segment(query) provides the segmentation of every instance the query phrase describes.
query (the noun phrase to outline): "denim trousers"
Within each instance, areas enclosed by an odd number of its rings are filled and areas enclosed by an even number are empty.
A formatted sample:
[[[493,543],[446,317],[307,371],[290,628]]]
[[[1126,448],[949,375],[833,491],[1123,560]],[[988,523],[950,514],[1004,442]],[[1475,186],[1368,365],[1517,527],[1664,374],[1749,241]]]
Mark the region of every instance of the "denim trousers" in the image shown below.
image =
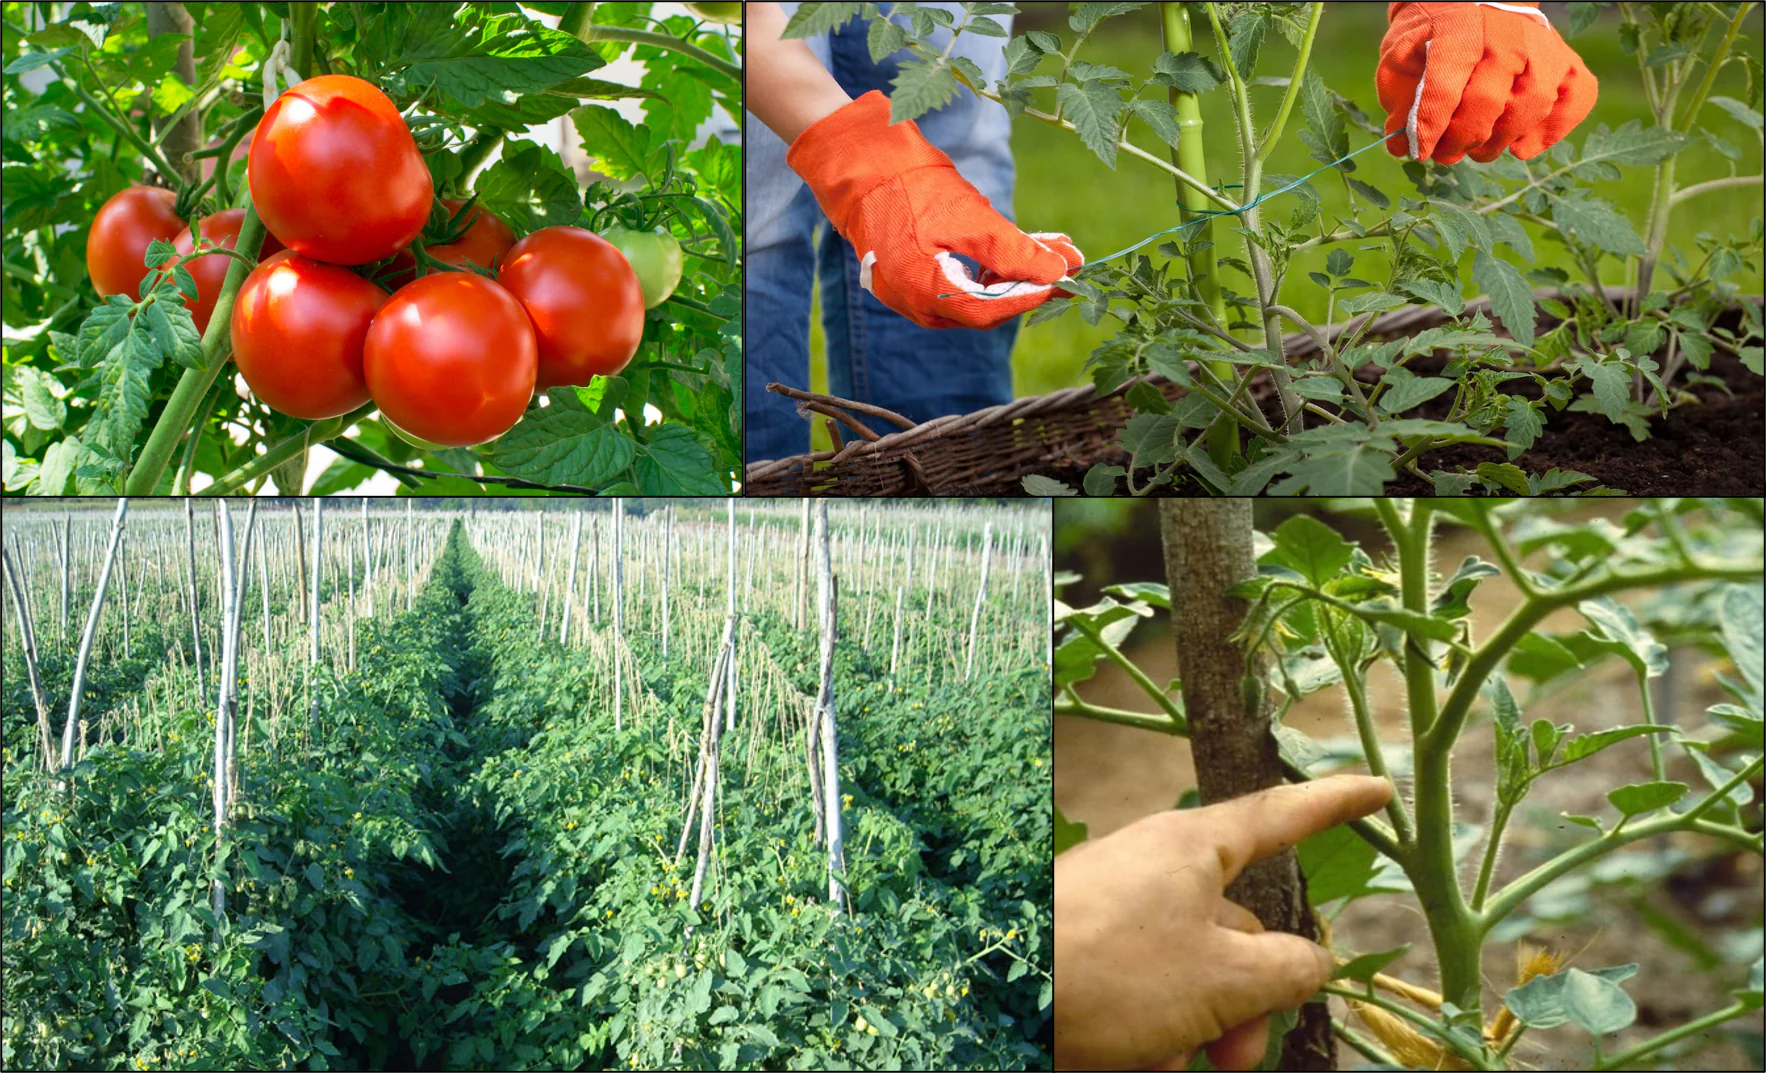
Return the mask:
[[[922,328],[892,311],[859,286],[859,263],[853,249],[828,223],[807,185],[785,165],[787,146],[751,114],[746,117],[745,395],[746,457],[751,461],[783,458],[810,450],[809,426],[790,400],[764,390],[770,381],[808,390],[811,286],[819,280],[831,394],[890,408],[915,421],[984,408],[1012,399],[1010,352],[1017,330],[1016,319],[989,331]],[[981,192],[1001,214],[1011,219],[1014,170],[1009,144],[1010,120],[1001,106],[961,88],[948,105],[917,120],[926,138],[952,158],[961,175]],[[873,89],[888,93],[905,52],[873,63],[866,42],[868,22],[857,19],[835,32],[808,39],[809,46],[853,99]],[[977,62],[990,84],[1005,75],[1004,39],[964,34],[953,53]],[[948,44],[949,30],[940,28],[935,47]],[[960,11],[958,4],[921,4]],[[784,3],[788,15],[798,4]]]

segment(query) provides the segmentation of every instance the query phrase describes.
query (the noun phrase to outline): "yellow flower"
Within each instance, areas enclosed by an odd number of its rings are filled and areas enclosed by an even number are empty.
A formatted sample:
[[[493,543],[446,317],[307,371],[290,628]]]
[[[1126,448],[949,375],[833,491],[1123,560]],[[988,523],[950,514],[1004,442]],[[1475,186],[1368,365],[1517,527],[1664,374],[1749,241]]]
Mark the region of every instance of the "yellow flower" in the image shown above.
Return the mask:
[[[1009,940],[1016,938],[1017,932],[1015,928],[1008,930],[1005,937]]]
[[[353,819],[360,820],[362,816],[361,812],[358,811],[353,814]]]

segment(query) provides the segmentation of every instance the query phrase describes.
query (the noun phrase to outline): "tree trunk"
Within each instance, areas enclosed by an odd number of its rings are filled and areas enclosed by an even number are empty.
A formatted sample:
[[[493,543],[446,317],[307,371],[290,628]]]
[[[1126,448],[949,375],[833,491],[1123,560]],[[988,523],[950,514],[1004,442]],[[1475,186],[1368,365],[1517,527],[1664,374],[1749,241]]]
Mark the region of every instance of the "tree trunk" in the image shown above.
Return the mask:
[[[1182,691],[1202,804],[1210,804],[1276,786],[1284,781],[1266,698],[1264,667],[1255,666],[1248,681],[1245,652],[1232,638],[1246,613],[1245,601],[1222,595],[1233,584],[1256,575],[1251,499],[1166,500],[1161,503],[1161,529]],[[1292,850],[1250,865],[1227,890],[1228,898],[1254,913],[1266,928],[1318,939],[1317,925],[1308,905],[1304,879]],[[1301,1008],[1299,1024],[1283,1039],[1281,1070],[1334,1070],[1334,1046],[1328,1009],[1317,1002]]]

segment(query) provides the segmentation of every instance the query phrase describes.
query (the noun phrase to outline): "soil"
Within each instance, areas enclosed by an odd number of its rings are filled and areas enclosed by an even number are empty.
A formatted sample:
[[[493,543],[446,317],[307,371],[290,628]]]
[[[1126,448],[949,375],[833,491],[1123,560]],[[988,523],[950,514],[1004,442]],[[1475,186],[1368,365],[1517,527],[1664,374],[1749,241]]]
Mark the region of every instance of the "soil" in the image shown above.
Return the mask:
[[[1540,439],[1514,463],[1530,474],[1544,474],[1553,468],[1589,474],[1597,480],[1574,486],[1574,491],[1585,492],[1598,485],[1632,494],[1759,495],[1766,486],[1766,451],[1762,415],[1766,408],[1763,380],[1730,355],[1718,351],[1709,370],[1728,390],[1707,383],[1689,391],[1699,401],[1684,403],[1650,424],[1651,437],[1638,443],[1627,430],[1599,414],[1567,411],[1552,414]],[[1502,449],[1462,443],[1430,453],[1420,460],[1424,471],[1472,471],[1481,463],[1509,461]],[[1385,487],[1388,495],[1410,496],[1434,494],[1430,483],[1407,473]],[[1451,401],[1450,392],[1408,415],[1443,418]],[[1505,386],[1506,393],[1537,399],[1541,394],[1533,381],[1514,381]],[[1413,370],[1426,376],[1424,366]]]
[[[1567,488],[1569,494],[1583,494],[1598,487],[1633,495],[1761,495],[1766,485],[1766,381],[1728,354],[1718,350],[1707,373],[1723,384],[1706,383],[1686,390],[1693,398],[1650,422],[1651,437],[1638,443],[1627,429],[1595,413],[1547,411],[1547,427],[1531,448],[1511,461],[1503,449],[1464,444],[1433,451],[1418,460],[1422,471],[1472,471],[1482,462],[1512,462],[1528,474],[1542,475],[1553,469],[1581,472],[1595,479]],[[1065,459],[1038,468],[1037,472],[1080,489],[1091,462]],[[1384,486],[1388,496],[1434,495],[1431,483],[1406,473]],[[1407,413],[1406,417],[1444,419],[1453,399],[1451,391]],[[1270,383],[1254,383],[1250,392],[1272,421],[1281,416]],[[1439,372],[1449,355],[1441,352],[1406,364],[1418,376]],[[1154,493],[1161,495],[1200,495],[1208,492],[1191,477]],[[1503,386],[1503,392],[1536,400],[1541,392],[1531,380],[1517,380]],[[991,487],[952,491],[948,494],[1002,494],[1002,489]],[[1096,461],[1127,466],[1127,452],[1117,452]],[[1356,376],[1367,383],[1377,381],[1377,369],[1363,368]],[[1020,485],[1003,493],[1022,493]],[[1731,314],[1729,326],[1740,319]]]

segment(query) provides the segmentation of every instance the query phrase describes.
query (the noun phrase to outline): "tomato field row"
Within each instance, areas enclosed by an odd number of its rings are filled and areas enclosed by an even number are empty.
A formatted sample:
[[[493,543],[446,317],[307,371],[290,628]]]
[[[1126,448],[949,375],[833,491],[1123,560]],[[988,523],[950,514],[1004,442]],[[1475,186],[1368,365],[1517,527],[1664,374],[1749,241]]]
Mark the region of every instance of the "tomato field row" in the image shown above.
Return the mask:
[[[843,898],[830,901],[828,848],[815,844],[803,740],[817,688],[804,537],[796,508],[759,509],[738,527],[733,508],[682,501],[647,515],[439,512],[329,512],[297,533],[289,511],[263,512],[241,594],[236,789],[220,825],[210,808],[218,638],[201,598],[194,634],[188,596],[217,592],[212,547],[178,511],[137,514],[93,651],[73,764],[39,762],[22,647],[6,636],[5,1059],[7,1066],[118,1068],[1011,1068],[1046,1065],[1050,989],[1046,539],[1026,512],[959,508],[839,513],[831,527],[841,602],[831,678],[837,685]],[[42,686],[58,732],[74,676],[76,622],[60,633],[60,546],[68,546],[70,619],[98,585],[104,529],[95,516],[77,523],[28,521],[9,531],[9,561],[35,625]],[[732,596],[741,608],[709,863],[701,884],[682,832],[710,673]],[[320,550],[319,643],[309,621],[297,541]]]

